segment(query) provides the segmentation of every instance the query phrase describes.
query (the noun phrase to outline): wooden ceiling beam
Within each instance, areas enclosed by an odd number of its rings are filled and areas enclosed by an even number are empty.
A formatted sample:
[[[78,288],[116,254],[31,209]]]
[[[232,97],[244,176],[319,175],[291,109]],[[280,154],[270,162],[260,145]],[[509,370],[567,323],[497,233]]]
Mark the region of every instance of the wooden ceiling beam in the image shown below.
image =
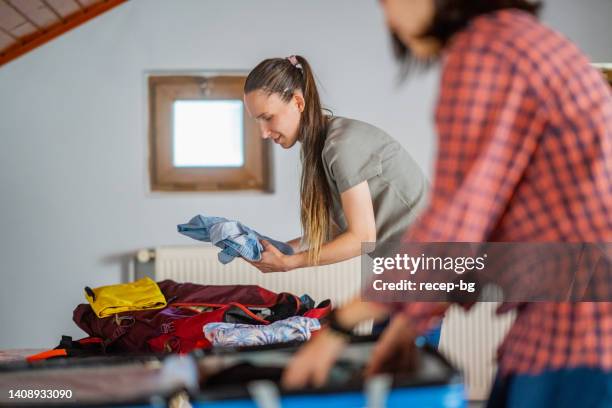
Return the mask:
[[[26,21],[33,26],[38,30],[41,30],[42,28],[32,20],[23,12],[15,6],[12,4],[10,0],[2,0],[7,6],[17,13],[21,17]]]
[[[66,22],[66,20],[65,16],[61,15],[54,7],[45,0],[39,0],[44,6],[50,10],[52,14],[54,14],[56,18],[64,23]]]
[[[23,42],[23,40],[22,40],[7,30],[1,27],[0,28],[0,32],[1,32],[6,35],[12,39],[17,42]]]
[[[74,0],[74,1],[78,6],[81,11],[84,11],[85,9],[85,8],[82,3],[78,0]]]
[[[0,53],[0,66],[1,66],[38,47],[76,27],[109,10],[127,1],[128,0],[104,0],[76,13],[53,25],[27,39],[27,41],[12,46]]]

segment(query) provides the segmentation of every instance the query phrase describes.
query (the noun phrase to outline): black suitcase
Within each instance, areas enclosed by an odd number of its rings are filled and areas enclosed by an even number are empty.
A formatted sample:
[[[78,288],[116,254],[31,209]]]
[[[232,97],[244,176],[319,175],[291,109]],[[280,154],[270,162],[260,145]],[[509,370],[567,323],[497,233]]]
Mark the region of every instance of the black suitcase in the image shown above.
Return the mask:
[[[278,385],[283,368],[298,346],[294,345],[235,350],[215,350],[206,354],[194,353],[201,371],[200,390],[191,393],[191,403],[193,407],[221,408],[306,407],[326,408],[353,407],[421,407],[459,408],[467,406],[462,376],[435,350],[426,346],[416,348],[417,364],[412,371],[381,375],[364,382],[361,374],[375,341],[375,336],[354,339],[331,371],[327,385],[319,389],[307,389],[299,391],[283,391]],[[213,366],[214,375],[209,374]]]

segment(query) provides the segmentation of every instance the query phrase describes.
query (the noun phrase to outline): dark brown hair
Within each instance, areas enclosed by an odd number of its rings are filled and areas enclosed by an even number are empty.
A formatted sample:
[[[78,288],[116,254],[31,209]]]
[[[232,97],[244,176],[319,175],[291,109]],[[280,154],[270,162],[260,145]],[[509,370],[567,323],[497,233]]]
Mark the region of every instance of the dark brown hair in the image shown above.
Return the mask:
[[[541,2],[537,1],[523,0],[434,0],[435,6],[435,14],[431,25],[421,37],[427,37],[434,38],[440,43],[441,47],[445,46],[453,35],[467,26],[472,19],[481,15],[499,10],[512,8],[525,11],[536,16],[541,7]],[[403,70],[406,74],[410,67],[416,64],[423,63],[427,64],[432,61],[415,61],[412,56],[409,49],[393,31],[391,34],[394,53],[397,60],[403,64]]]
[[[326,177],[321,154],[326,140],[327,120],[322,108],[312,69],[306,59],[301,56],[293,56],[298,64],[294,65],[288,58],[277,58],[267,59],[258,64],[248,75],[244,89],[245,94],[258,90],[263,91],[270,95],[277,94],[285,102],[289,102],[298,88],[303,93],[305,102],[304,110],[301,115],[298,133],[298,139],[301,143],[301,154],[302,170],[300,188],[301,192],[300,199],[301,203],[300,214],[304,241],[308,244],[309,254],[309,260],[313,265],[318,263],[321,245],[329,238],[330,222],[331,191]]]

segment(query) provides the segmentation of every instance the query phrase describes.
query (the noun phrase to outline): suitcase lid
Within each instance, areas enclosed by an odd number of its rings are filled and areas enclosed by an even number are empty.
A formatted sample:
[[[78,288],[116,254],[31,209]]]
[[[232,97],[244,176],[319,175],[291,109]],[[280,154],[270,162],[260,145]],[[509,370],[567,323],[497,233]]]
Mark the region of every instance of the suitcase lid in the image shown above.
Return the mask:
[[[201,368],[207,366],[226,367],[229,371],[225,373],[228,381],[201,380],[201,389],[191,395],[193,402],[233,400],[238,399],[251,399],[249,384],[254,381],[264,380],[273,382],[278,385],[282,371],[291,355],[300,348],[297,344],[258,347],[243,349],[214,349],[206,353],[196,353],[195,357],[198,361]],[[279,390],[281,396],[333,394],[363,391],[366,383],[358,374],[365,364],[375,343],[376,336],[354,337],[330,373],[330,384],[320,388],[310,388],[299,390]],[[462,378],[457,370],[437,351],[427,345],[420,347],[416,347],[419,364],[417,369],[408,373],[395,373],[391,375],[391,389],[433,386],[445,386],[453,384],[463,384]],[[223,375],[223,368],[219,371]],[[245,381],[240,380],[241,375]]]

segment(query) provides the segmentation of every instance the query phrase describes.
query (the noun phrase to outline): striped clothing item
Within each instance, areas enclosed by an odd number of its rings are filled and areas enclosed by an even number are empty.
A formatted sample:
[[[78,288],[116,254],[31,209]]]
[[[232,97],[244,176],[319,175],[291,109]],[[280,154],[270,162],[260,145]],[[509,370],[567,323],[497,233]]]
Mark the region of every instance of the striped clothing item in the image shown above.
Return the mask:
[[[476,17],[466,28],[452,37],[444,53],[440,91],[435,117],[439,140],[433,187],[430,205],[403,238],[407,242],[612,242],[612,92],[600,73],[590,65],[588,60],[569,40],[542,24],[530,13],[508,9]],[[612,302],[556,303],[538,302],[516,305],[517,318],[498,351],[501,373],[536,374],[549,370],[585,366],[612,370]],[[421,302],[403,304],[402,309],[413,321],[418,332],[422,332],[435,323],[444,312],[445,305]]]

